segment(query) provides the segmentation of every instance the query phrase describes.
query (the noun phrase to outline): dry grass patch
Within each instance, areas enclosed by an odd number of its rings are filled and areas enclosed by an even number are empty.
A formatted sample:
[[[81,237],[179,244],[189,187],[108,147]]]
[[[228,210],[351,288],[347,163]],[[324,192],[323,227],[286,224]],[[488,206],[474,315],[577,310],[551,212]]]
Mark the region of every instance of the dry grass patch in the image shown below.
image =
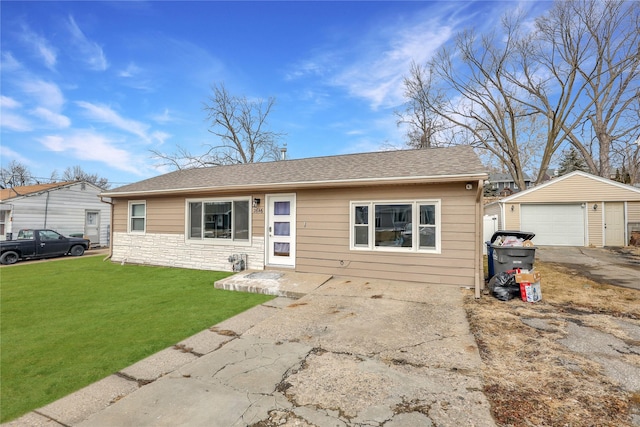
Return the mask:
[[[556,265],[537,262],[536,269],[541,272],[543,301],[533,304],[515,300],[503,302],[488,295],[476,301],[470,293],[464,298],[467,314],[483,360],[484,391],[491,403],[493,416],[500,426],[576,426],[580,425],[615,426],[631,426],[631,414],[640,412],[639,397],[626,391],[604,373],[602,366],[584,355],[570,350],[558,341],[567,336],[567,328],[570,323],[587,326],[612,335],[630,345],[640,345],[621,324],[620,320],[640,327],[640,291],[599,284],[582,276],[578,272]],[[640,367],[640,354],[620,355],[623,362]]]

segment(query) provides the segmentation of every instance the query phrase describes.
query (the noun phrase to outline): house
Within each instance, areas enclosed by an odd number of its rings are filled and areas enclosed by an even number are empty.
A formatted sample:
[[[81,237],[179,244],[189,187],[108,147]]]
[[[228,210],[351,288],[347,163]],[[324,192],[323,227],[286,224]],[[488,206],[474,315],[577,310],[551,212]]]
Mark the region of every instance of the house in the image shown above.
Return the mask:
[[[92,245],[107,246],[109,241],[111,207],[108,203],[101,201],[99,194],[104,190],[88,182],[70,181],[50,184],[42,184],[16,187],[0,190],[0,240],[5,240],[13,234],[24,228],[48,228],[53,229],[64,235],[78,235],[85,236],[91,240]]]
[[[485,215],[497,215],[499,230],[521,230],[533,232],[537,235],[533,240],[536,245],[568,246],[625,246],[629,243],[634,233],[640,230],[640,189],[580,171],[575,171],[485,206]]]
[[[288,269],[303,272],[445,284],[457,286],[474,286],[479,294],[482,265],[481,261],[482,185],[487,176],[481,163],[471,147],[453,147],[369,153],[181,170],[104,192],[113,202],[112,257],[113,261],[227,271],[232,269],[232,260],[245,259],[250,269],[260,270],[269,268]]]
[[[502,173],[493,173],[489,175],[487,188],[486,190],[501,196],[507,196],[522,191],[515,182],[510,174]],[[532,184],[531,178],[525,173],[523,174],[526,188],[530,188]]]

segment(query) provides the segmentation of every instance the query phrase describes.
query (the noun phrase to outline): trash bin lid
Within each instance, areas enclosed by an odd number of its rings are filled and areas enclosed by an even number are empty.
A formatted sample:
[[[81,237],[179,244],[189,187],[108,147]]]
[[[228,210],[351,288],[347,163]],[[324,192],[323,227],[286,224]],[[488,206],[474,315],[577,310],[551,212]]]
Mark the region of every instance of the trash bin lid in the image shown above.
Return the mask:
[[[518,238],[522,238],[524,240],[531,240],[535,237],[535,233],[523,231],[513,230],[499,230],[494,233],[490,241],[492,244],[499,236],[513,236]]]

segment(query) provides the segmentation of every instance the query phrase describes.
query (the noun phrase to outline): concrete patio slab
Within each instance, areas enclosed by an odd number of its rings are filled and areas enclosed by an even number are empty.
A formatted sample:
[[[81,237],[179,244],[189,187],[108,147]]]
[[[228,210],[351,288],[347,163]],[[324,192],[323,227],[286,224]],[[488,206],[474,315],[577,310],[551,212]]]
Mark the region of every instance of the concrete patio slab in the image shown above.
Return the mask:
[[[219,289],[256,293],[294,298],[299,298],[315,290],[330,279],[330,275],[302,273],[272,270],[260,271],[253,271],[249,270],[244,272],[239,273],[216,282],[214,286]]]

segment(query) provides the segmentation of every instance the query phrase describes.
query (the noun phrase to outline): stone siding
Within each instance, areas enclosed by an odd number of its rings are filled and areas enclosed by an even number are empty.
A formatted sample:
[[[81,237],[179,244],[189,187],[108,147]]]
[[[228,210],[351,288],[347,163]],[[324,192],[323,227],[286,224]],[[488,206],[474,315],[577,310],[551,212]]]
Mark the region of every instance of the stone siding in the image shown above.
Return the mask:
[[[112,261],[120,262],[197,269],[201,270],[232,271],[232,264],[228,261],[229,256],[236,254],[247,254],[248,269],[264,270],[264,238],[253,236],[251,246],[211,244],[196,244],[186,242],[184,234],[130,234],[116,231],[113,235],[113,250]]]

